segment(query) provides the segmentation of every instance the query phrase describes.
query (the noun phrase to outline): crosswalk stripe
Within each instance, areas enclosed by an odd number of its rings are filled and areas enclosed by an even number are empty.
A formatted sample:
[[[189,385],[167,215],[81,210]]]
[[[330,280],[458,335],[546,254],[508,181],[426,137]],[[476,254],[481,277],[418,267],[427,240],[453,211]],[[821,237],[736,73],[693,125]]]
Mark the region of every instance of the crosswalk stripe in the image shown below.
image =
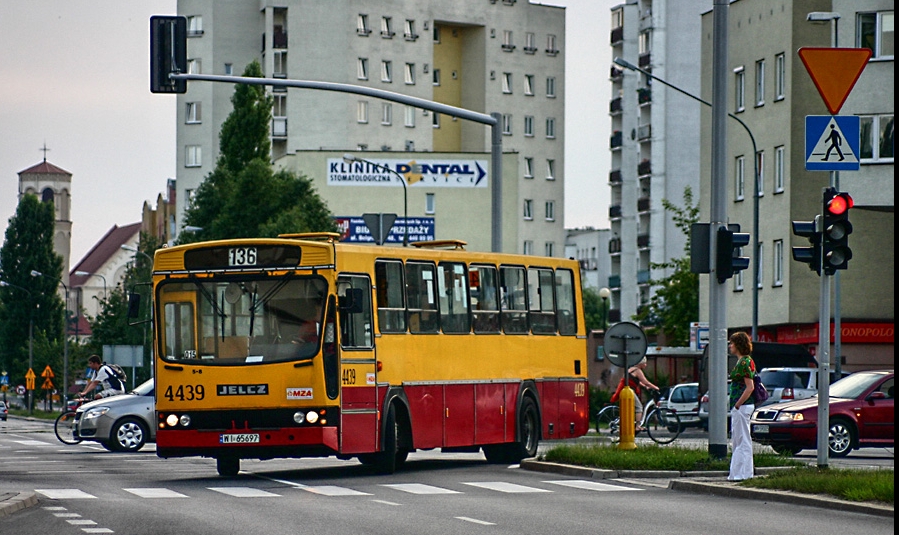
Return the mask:
[[[50,499],[95,499],[97,497],[78,489],[35,489],[35,491],[44,495]]]
[[[391,488],[405,492],[415,494],[456,494],[460,492],[424,484],[412,483],[410,484],[386,484],[382,486]]]
[[[206,487],[210,490],[232,496],[241,498],[254,497],[280,497],[280,495],[272,493],[259,489],[248,487]]]
[[[583,480],[562,480],[560,481],[543,481],[546,483],[581,489],[599,491],[638,491],[643,489],[631,488]]]
[[[143,498],[186,498],[189,496],[164,488],[124,488],[123,490]]]
[[[344,487],[325,485],[327,486],[322,486],[302,487],[302,490],[316,494],[328,496],[370,496],[371,494]]]
[[[512,483],[500,482],[464,482],[463,484],[487,489],[507,493],[528,493],[551,492],[553,491],[525,486]]]

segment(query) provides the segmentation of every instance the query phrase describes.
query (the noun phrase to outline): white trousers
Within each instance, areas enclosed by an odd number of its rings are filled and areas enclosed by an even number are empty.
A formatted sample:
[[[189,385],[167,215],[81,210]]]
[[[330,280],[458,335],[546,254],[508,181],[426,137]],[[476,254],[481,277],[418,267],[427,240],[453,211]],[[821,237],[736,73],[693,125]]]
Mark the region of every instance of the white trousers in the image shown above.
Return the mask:
[[[732,438],[732,456],[728,480],[737,481],[752,478],[754,474],[753,451],[749,421],[754,409],[754,404],[744,404],[739,409],[733,408],[731,412]]]

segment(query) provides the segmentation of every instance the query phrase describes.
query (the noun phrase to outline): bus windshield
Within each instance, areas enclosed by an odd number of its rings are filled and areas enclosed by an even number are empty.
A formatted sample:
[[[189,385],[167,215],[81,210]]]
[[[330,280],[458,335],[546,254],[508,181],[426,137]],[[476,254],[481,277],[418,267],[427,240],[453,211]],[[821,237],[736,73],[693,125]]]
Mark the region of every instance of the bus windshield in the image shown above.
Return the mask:
[[[315,276],[263,277],[233,276],[210,279],[171,280],[160,283],[158,293],[161,356],[169,362],[189,359],[192,363],[219,364],[238,364],[312,359],[319,353],[321,328],[327,293],[327,283],[323,278]]]

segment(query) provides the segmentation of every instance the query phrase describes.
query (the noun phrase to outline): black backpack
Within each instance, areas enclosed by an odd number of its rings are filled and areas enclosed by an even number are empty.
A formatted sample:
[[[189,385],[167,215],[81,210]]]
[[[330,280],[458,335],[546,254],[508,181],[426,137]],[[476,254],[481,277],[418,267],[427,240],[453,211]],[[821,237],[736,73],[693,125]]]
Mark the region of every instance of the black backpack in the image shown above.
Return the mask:
[[[124,390],[125,386],[125,383],[127,379],[127,375],[123,368],[117,364],[104,363],[103,365],[107,367],[112,373],[111,378],[115,379],[119,381],[119,388],[116,390]]]

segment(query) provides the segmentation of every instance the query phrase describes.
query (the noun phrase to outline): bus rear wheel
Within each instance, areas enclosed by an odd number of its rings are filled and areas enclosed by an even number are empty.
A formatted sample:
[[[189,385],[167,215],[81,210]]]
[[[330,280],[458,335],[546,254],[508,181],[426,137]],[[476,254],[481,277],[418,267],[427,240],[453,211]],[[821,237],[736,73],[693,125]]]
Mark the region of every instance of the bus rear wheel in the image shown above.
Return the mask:
[[[240,461],[239,457],[224,455],[216,458],[216,465],[217,471],[220,476],[231,477],[236,476],[240,469]]]

